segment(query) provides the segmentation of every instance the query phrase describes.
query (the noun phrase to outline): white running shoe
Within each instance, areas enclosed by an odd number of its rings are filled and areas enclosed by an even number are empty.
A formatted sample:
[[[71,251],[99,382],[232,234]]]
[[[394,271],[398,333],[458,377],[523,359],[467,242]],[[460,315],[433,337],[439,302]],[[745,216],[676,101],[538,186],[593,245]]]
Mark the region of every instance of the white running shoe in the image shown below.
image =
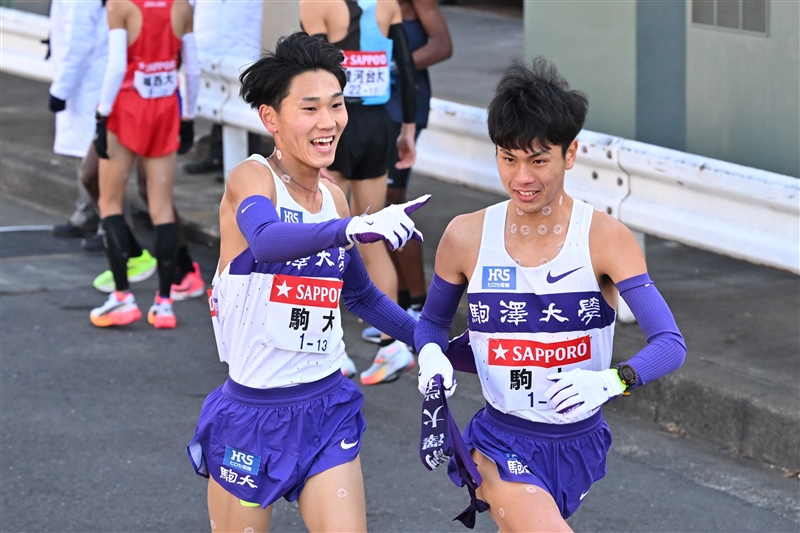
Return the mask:
[[[372,366],[367,370],[360,374],[361,383],[364,385],[373,385],[381,383],[388,383],[397,380],[404,371],[408,371],[414,368],[415,364],[414,358],[408,347],[402,342],[396,340],[391,344],[379,349]]]
[[[90,319],[93,325],[99,327],[103,327],[127,325],[141,318],[141,312],[131,292],[122,292],[112,291],[105,303],[101,306],[93,309],[90,313]]]
[[[357,372],[356,366],[350,357],[345,353],[343,355],[341,370],[345,378],[354,378]]]

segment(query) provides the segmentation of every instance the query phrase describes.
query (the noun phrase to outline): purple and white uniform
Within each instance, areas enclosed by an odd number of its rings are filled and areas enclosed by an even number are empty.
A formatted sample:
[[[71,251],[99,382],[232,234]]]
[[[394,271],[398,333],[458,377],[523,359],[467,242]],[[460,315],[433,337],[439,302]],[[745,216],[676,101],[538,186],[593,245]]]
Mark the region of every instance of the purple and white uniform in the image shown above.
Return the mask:
[[[544,393],[552,383],[545,378],[549,374],[578,368],[597,371],[609,368],[611,360],[615,313],[602,296],[592,265],[589,249],[589,236],[593,207],[575,199],[563,248],[552,261],[536,267],[521,267],[509,256],[504,245],[505,223],[509,201],[489,207],[485,213],[481,246],[476,266],[468,287],[469,317],[469,336],[487,407],[478,412],[464,431],[465,442],[496,463],[500,477],[506,481],[532,484],[550,492],[565,519],[575,511],[592,484],[604,476],[606,471],[605,457],[611,444],[611,436],[598,408],[577,421],[569,420],[551,408]],[[449,473],[455,484],[464,485],[451,463]]]
[[[209,395],[203,406],[195,435],[187,450],[198,475],[213,476],[224,488],[242,500],[268,506],[281,497],[294,502],[309,476],[356,459],[366,425],[360,410],[364,397],[355,385],[341,376],[341,364],[344,351],[339,305],[344,273],[350,258],[343,247],[336,247],[283,263],[258,263],[248,247],[213,279],[210,299],[212,318],[220,359],[229,365],[228,381]],[[296,203],[262,156],[250,157],[268,167],[276,186],[276,209],[283,223],[317,223],[339,218],[331,193],[322,185],[323,202],[319,213],[312,214]]]
[[[604,300],[593,269],[589,249],[589,237],[593,208],[575,199],[563,247],[552,261],[538,267],[521,267],[509,256],[504,246],[505,220],[509,202],[493,205],[486,210],[479,257],[468,287],[470,341],[486,400],[494,409],[534,422],[561,424],[572,422],[551,408],[544,393],[553,383],[545,378],[549,374],[578,368],[597,371],[609,368],[612,354],[615,312]]]

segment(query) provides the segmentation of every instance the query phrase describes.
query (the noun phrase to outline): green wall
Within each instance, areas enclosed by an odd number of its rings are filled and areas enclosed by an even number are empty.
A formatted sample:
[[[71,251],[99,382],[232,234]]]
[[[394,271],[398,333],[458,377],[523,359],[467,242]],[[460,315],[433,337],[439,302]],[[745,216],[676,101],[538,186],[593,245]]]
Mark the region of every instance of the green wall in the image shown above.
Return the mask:
[[[800,37],[800,3],[795,1],[773,1],[769,1],[768,32],[767,36],[743,34],[690,24],[687,31],[687,151],[694,153],[792,176],[800,176]],[[687,21],[692,18],[687,10]]]
[[[560,1],[526,1],[524,5],[525,57],[529,60],[538,55],[542,55],[555,63],[561,73],[570,83],[572,87],[586,92],[589,98],[589,111],[586,123],[587,129],[633,139],[636,133],[636,1],[610,2],[602,0]]]

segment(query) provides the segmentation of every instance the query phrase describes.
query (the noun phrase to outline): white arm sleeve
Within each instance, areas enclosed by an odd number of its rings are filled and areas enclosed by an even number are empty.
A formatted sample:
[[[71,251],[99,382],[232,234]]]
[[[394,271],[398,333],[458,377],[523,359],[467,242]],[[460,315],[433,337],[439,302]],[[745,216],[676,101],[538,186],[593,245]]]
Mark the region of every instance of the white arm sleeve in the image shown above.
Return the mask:
[[[127,66],[127,30],[120,28],[109,30],[108,47],[108,60],[101,90],[100,99],[97,110],[101,115],[108,116],[116,99],[126,72]]]
[[[62,13],[61,21],[51,21],[51,24],[61,22],[57,27],[51,27],[51,32],[62,32],[64,38],[60,40],[67,50],[59,55],[61,61],[54,65],[54,75],[53,82],[50,88],[50,94],[62,100],[67,100],[74,96],[75,89],[79,84],[88,64],[95,43],[98,20],[106,15],[99,1],[95,3],[87,2],[63,2],[60,8]]]
[[[199,89],[201,69],[198,57],[196,42],[193,33],[183,34],[181,51],[183,68],[186,82],[186,86],[184,90],[184,96],[185,100],[182,114],[185,119],[194,119],[196,112],[197,101]]]

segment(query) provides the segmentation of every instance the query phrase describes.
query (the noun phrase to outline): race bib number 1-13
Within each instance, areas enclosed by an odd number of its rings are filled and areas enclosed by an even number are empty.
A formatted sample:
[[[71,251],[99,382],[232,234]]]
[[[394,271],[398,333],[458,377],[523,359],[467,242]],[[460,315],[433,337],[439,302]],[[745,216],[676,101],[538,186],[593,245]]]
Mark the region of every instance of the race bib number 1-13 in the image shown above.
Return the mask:
[[[319,353],[329,353],[335,348],[342,336],[339,313],[339,300],[343,282],[339,280],[323,279],[275,274],[270,294],[267,327],[271,345],[286,350]]]
[[[348,51],[343,51],[345,58],[343,65],[346,70],[347,82],[344,91],[344,97],[363,97],[384,96],[389,94],[390,86],[390,68],[386,51],[371,52],[367,51]]]

